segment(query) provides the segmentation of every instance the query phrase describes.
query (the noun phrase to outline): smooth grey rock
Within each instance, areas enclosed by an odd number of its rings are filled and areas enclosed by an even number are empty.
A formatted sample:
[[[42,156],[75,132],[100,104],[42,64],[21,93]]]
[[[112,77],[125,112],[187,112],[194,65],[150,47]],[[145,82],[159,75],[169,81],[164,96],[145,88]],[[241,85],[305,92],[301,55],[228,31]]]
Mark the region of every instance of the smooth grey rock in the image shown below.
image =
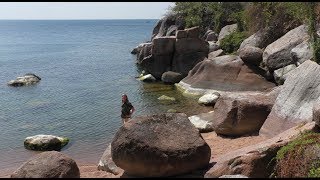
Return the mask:
[[[233,25],[228,25],[222,28],[220,31],[218,38],[217,44],[219,45],[221,40],[227,36],[228,35],[229,35],[237,30],[237,24],[231,24]]]
[[[215,93],[209,93],[204,95],[199,98],[198,102],[199,104],[210,105],[214,105],[220,96],[221,95],[217,92],[213,92]]]
[[[311,60],[313,57],[313,50],[309,42],[310,41],[303,41],[302,43],[298,45],[294,48],[291,51],[291,56],[294,62],[297,62],[301,64],[307,60]]]
[[[297,66],[294,64],[290,64],[292,65],[289,65],[283,68],[278,69],[274,71],[274,79],[278,85],[282,85],[286,79],[287,78],[287,74],[291,71],[295,69]]]

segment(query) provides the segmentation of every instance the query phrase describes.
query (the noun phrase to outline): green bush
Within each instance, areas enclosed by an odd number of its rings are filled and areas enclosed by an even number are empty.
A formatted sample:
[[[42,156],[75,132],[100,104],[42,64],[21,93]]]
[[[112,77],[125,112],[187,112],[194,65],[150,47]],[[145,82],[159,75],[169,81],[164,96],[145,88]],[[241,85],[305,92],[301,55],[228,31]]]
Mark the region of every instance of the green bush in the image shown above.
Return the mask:
[[[243,40],[247,38],[247,36],[245,32],[241,32],[237,31],[233,33],[232,33],[221,40],[220,45],[221,49],[224,50],[225,53],[230,54],[234,53],[235,51],[239,49],[240,46],[243,41]]]

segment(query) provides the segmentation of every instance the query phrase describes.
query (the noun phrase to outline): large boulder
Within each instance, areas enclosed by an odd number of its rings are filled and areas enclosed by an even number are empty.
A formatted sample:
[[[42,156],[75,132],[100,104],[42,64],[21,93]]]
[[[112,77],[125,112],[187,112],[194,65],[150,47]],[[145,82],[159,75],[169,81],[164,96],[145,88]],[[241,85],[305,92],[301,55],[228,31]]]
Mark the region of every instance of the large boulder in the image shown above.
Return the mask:
[[[182,74],[176,72],[170,71],[166,71],[168,72],[163,73],[161,79],[164,83],[176,83],[180,82],[183,78]]]
[[[54,151],[48,151],[50,152],[45,152],[38,154],[30,159],[17,169],[11,176],[11,178],[80,178],[80,172],[78,167],[75,161],[68,156],[62,153]]]
[[[198,130],[189,122],[187,115],[180,113],[167,113],[165,114],[152,115],[134,118],[121,127],[116,134],[112,142],[111,147],[112,158],[117,166],[125,170],[125,173],[133,176],[152,177],[170,176],[188,173],[197,169],[206,167],[209,162],[211,154],[210,148],[203,139]]]
[[[276,40],[277,40],[277,37],[273,36],[272,32],[273,32],[270,27],[266,27],[266,28],[261,29],[255,33],[250,36],[242,42],[238,50],[239,51],[243,48],[247,46],[251,46],[256,47],[263,49]]]
[[[275,70],[273,74],[274,74],[274,78],[275,82],[279,85],[282,85],[286,79],[288,75],[289,72],[293,70],[297,67],[295,64],[292,64],[288,65],[282,68]]]
[[[40,82],[41,78],[38,76],[32,73],[28,73],[23,76],[19,77],[18,77],[14,80],[9,81],[7,84],[7,85],[15,87],[19,86],[23,86],[35,84],[39,82]]]
[[[110,143],[100,159],[98,165],[98,170],[100,170],[112,173],[112,174],[117,175],[123,172],[123,170],[116,165],[112,159],[111,152],[111,143]]]
[[[224,155],[213,158],[211,162],[214,164],[212,168],[207,171],[204,176],[206,178],[216,178],[226,174],[231,175],[241,174],[246,176],[250,178],[269,178],[274,171],[275,165],[275,158],[279,149],[284,146],[294,138],[298,136],[301,132],[310,131],[317,131],[317,128],[314,122],[310,122],[306,124],[301,124],[285,131],[278,135],[270,139],[262,140],[262,142],[255,144],[224,154]]]
[[[238,27],[237,24],[233,24],[231,25],[227,25],[223,27],[220,31],[218,38],[217,44],[220,45],[221,40],[232,33],[236,31]]]
[[[257,47],[249,46],[245,46],[247,47],[242,48],[239,53],[240,58],[246,63],[252,65],[259,66],[262,60],[262,58],[263,50]]]
[[[252,69],[245,65],[239,56],[231,55],[225,55],[223,56],[219,56],[211,60],[207,59],[204,60],[199,63],[189,72],[188,76],[181,80],[178,85],[184,90],[191,90],[200,91],[208,89],[212,89],[220,91],[257,91],[266,90],[275,86],[276,85],[266,80],[260,75],[256,73],[255,69]]]
[[[298,45],[294,48],[291,51],[291,56],[294,62],[299,62],[297,63],[301,64],[307,60],[309,60],[313,58],[313,49],[309,41],[303,41],[302,43]]]
[[[26,138],[24,141],[24,146],[26,149],[40,151],[49,151],[54,150],[58,151],[62,149],[61,148],[68,144],[69,140],[69,139],[65,137],[61,137],[50,135],[34,135],[36,136],[31,136]]]
[[[314,103],[320,95],[320,66],[316,63],[312,61],[308,60],[302,64],[294,70],[290,72],[278,96],[270,114],[261,128],[260,134],[267,137],[272,137],[298,124],[312,121],[313,117],[312,111]]]
[[[214,129],[217,134],[231,136],[236,136],[247,135],[255,133],[258,133],[261,127],[268,116],[271,110],[275,100],[279,92],[280,88],[277,88],[269,93],[256,93],[258,94],[250,93],[234,93],[220,97],[217,102],[214,108],[214,112],[212,118]]]
[[[267,68],[272,71],[294,63],[294,61],[291,57],[291,50],[298,45],[309,38],[308,31],[308,29],[306,25],[302,25],[290,31],[279,39],[267,46],[263,53],[263,61]]]

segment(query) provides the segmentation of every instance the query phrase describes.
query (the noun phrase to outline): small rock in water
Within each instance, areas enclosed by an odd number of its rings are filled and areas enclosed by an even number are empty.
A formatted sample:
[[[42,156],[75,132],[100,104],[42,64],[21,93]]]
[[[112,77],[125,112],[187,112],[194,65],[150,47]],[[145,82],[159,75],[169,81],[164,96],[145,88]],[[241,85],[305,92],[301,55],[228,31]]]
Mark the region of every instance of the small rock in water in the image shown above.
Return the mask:
[[[144,76],[137,78],[141,81],[156,81],[156,78],[150,74],[146,74],[148,75],[143,75]],[[141,76],[143,74],[139,75]]]
[[[18,77],[14,80],[9,81],[7,84],[10,86],[16,87],[21,86],[34,84],[38,83],[41,79],[40,77],[36,75],[31,73],[28,73],[21,77]]]
[[[164,95],[161,96],[157,99],[160,100],[164,100],[175,101],[177,100],[173,97],[171,97]]]
[[[211,93],[207,94],[206,94],[199,98],[198,102],[199,104],[210,105],[214,105],[220,96],[220,94],[216,92]]]
[[[24,145],[26,149],[40,151],[49,151],[54,150],[58,151],[62,149],[61,148],[68,144],[69,140],[69,139],[65,137],[61,137],[50,135],[37,135],[35,136],[27,137],[24,141]]]

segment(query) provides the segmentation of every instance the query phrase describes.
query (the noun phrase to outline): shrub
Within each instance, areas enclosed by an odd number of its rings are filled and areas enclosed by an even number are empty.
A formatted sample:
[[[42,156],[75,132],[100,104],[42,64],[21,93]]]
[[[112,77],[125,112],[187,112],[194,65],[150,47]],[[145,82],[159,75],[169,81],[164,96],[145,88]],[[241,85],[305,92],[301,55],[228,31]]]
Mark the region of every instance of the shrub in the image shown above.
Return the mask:
[[[236,31],[228,35],[224,38],[221,40],[220,45],[221,49],[223,49],[227,54],[231,54],[238,50],[240,46],[243,41],[243,40],[247,38],[247,36],[245,32]]]

